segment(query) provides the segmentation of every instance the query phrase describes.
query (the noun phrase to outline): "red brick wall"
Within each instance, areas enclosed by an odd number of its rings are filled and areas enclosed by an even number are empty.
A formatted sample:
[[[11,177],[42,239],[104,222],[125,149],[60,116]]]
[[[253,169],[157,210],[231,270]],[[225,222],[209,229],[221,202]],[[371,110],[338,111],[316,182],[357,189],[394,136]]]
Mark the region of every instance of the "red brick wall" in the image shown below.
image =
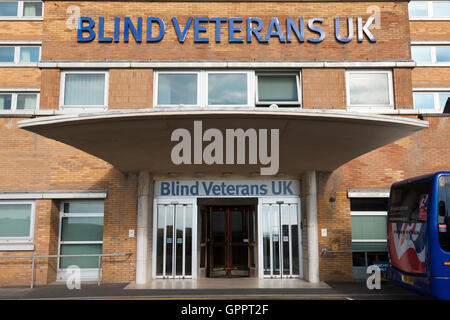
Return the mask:
[[[407,2],[318,2],[312,3],[292,2],[288,3],[276,2],[272,3],[254,2],[179,2],[175,3],[159,2],[127,2],[125,7],[122,2],[79,2],[47,1],[46,5],[42,59],[47,60],[353,60],[405,59],[410,57],[409,48],[409,32]],[[194,43],[192,26],[183,45],[179,43],[170,19],[177,16],[182,27],[189,16],[194,17],[259,17],[263,19],[266,30],[271,17],[278,17],[283,27],[285,17],[323,17],[325,21],[323,27],[327,34],[325,39],[321,44],[307,43],[298,43],[296,39],[291,44],[281,43],[275,38],[270,41],[270,45],[259,43],[255,40],[251,43],[228,43],[228,26],[223,24],[220,43],[215,43],[215,23],[208,24],[208,31],[203,35],[210,38],[210,43]],[[113,18],[128,16],[136,23],[138,17],[156,16],[164,20],[166,27],[166,34],[162,42],[154,43],[136,43],[132,37],[129,43],[100,43],[96,40],[88,43],[76,43],[76,30],[68,30],[65,23],[70,16],[65,11],[72,5],[80,6],[81,16],[89,16],[98,21],[99,16],[105,17],[105,36],[111,36],[113,32]],[[382,29],[372,29],[377,42],[369,43],[367,39],[358,44],[355,36],[353,41],[346,44],[338,43],[334,37],[334,17],[354,17],[361,16],[367,19],[371,14],[366,11],[370,5],[376,5],[380,8]],[[313,33],[306,31],[306,37],[317,37]],[[143,32],[145,37],[146,28],[144,23]],[[347,29],[342,28],[343,35]]]

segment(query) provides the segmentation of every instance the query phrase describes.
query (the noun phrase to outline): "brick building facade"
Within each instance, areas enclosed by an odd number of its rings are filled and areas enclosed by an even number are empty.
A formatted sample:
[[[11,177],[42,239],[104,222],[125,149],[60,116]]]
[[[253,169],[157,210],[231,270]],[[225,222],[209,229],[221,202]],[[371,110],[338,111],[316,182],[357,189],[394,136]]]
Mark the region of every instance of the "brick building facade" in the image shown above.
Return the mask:
[[[0,285],[26,285],[32,277],[31,256],[61,255],[69,246],[92,249],[73,249],[75,254],[94,253],[127,255],[103,258],[101,274],[104,282],[145,282],[157,277],[179,277],[178,264],[183,263],[182,277],[214,276],[214,266],[222,266],[227,274],[258,277],[286,275],[313,281],[350,281],[356,278],[357,258],[351,251],[357,241],[352,237],[351,190],[366,193],[362,200],[383,199],[393,181],[450,168],[450,120],[440,109],[423,111],[416,108],[413,92],[446,92],[450,87],[447,64],[416,65],[411,56],[411,46],[416,42],[425,47],[427,41],[450,41],[449,21],[411,19],[407,1],[248,1],[244,2],[168,1],[18,1],[16,15],[0,6],[0,43],[0,49],[16,47],[15,59],[0,62],[0,95],[3,108],[0,112],[0,205],[31,203],[31,235],[25,242],[0,234],[0,256],[12,256],[17,258],[0,259]],[[202,120],[205,127],[222,129],[237,126],[238,120],[249,128],[280,128],[280,168],[276,175],[268,176],[254,174],[260,167],[249,165],[175,165],[170,163],[170,134],[178,125],[191,126],[194,120]],[[168,236],[167,221],[164,230],[164,251],[159,252],[159,206],[173,206],[175,221],[177,207],[155,191],[165,181],[217,181],[254,183],[280,180],[301,182],[299,192],[292,197],[279,197],[268,204],[272,209],[277,203],[288,203],[298,218],[291,218],[287,250],[272,229],[270,251],[263,243],[263,212],[267,199],[255,196],[215,197],[198,196],[185,203],[175,196],[185,210],[194,210],[193,227],[183,226],[182,263],[173,244],[180,238]],[[232,243],[218,248],[202,239],[218,206],[232,211],[238,205],[250,208],[245,223],[256,226],[253,234],[242,240],[249,255],[232,257]],[[87,218],[80,212],[70,216],[70,205],[89,202],[102,203],[104,210],[90,218],[103,217],[100,240],[71,242],[68,221]],[[215,73],[221,75],[229,73],[246,76],[246,103],[224,103],[216,108],[211,101],[213,93],[204,86]],[[353,103],[351,72],[387,75],[389,96],[386,103]],[[196,103],[162,103],[162,75],[187,74],[197,77]],[[262,90],[254,92],[263,76],[284,76],[283,82],[298,78],[297,99],[288,100],[286,109],[276,101],[262,103]],[[97,74],[100,78],[104,95],[102,103],[83,103],[82,94],[68,85],[78,75]],[[62,259],[43,257],[35,259],[34,284],[46,284],[65,279]],[[147,17],[157,17],[164,22],[165,32],[162,40],[149,42]],[[253,17],[261,18],[263,39],[270,24],[274,23],[272,36],[259,42],[254,32],[248,35],[246,22]],[[281,37],[276,26],[277,21],[285,38],[288,17],[301,29],[300,16],[303,20],[304,41],[298,41],[293,28],[290,43]],[[78,16],[92,18],[95,38],[86,42],[88,19],[84,20],[85,31],[77,35]],[[353,40],[346,42],[337,40],[336,18],[340,18],[340,37],[348,37],[347,18],[353,18]],[[25,61],[25,48],[40,47],[38,61]],[[177,35],[172,17],[177,18],[182,30],[193,18],[184,40]],[[37,94],[35,108],[20,104],[21,95]],[[376,17],[369,29],[377,41],[372,43],[362,27],[372,14]],[[98,272],[90,261],[82,261],[94,272],[86,277],[92,280]],[[192,230],[192,252],[185,251],[187,238]],[[121,22],[117,42],[114,27],[115,17]],[[217,23],[212,17],[224,17],[217,39]],[[242,18],[233,25],[241,31],[230,30],[231,17]],[[29,3],[42,5],[42,10],[28,11]],[[135,30],[124,28],[125,17],[129,17]],[[318,43],[319,34],[314,27],[321,27],[326,37]],[[288,271],[277,269],[276,263],[289,264]],[[381,258],[386,249],[377,245],[375,252]],[[300,240],[294,240],[294,224],[298,227]],[[153,23],[153,38],[162,30]],[[100,25],[104,27],[103,37],[112,39],[100,41]],[[200,38],[209,38],[208,42],[196,41],[196,29]],[[324,18],[322,22],[307,23],[315,17]],[[282,258],[272,252],[277,245]],[[296,131],[308,135],[297,139]],[[226,261],[213,260],[213,253]],[[250,272],[232,274],[238,269]],[[169,259],[175,268],[168,270]],[[386,243],[378,237],[374,243]],[[166,270],[160,274],[160,262]],[[359,29],[357,17],[363,18]],[[300,247],[297,257],[293,247]],[[128,31],[129,41],[122,39]],[[143,41],[135,41],[140,33]]]

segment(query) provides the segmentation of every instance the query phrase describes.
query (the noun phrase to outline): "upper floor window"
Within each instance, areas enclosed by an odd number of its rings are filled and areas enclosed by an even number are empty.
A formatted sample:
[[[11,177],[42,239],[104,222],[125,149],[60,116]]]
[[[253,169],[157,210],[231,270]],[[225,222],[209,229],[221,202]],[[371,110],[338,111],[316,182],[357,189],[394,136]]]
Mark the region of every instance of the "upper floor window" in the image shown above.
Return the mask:
[[[450,45],[436,45],[432,46],[424,45],[411,45],[411,53],[412,59],[419,63],[429,63],[433,64],[446,63],[450,63]]]
[[[61,84],[60,107],[89,108],[107,108],[108,88],[108,71],[65,71],[61,73]]]
[[[6,44],[2,44],[0,47],[0,64],[13,65],[18,65],[31,64],[35,65],[40,59],[40,46],[27,45],[25,46],[15,46]]]
[[[367,110],[367,107],[393,107],[394,105],[393,89],[392,76],[392,72],[388,70],[351,70],[346,72],[347,104],[350,107],[363,107]]]
[[[21,244],[33,244],[34,212],[34,201],[4,201],[0,201],[0,250],[15,250],[14,245]],[[10,245],[10,248],[6,247]]]
[[[240,70],[232,71],[202,70],[200,71],[160,71],[155,73],[155,83],[154,100],[157,106],[251,106],[269,106],[273,104],[284,106],[299,107],[301,102],[299,72],[287,72],[271,73]]]
[[[43,1],[0,1],[0,20],[8,20],[21,19],[25,20],[42,19],[43,15]]]
[[[422,20],[423,19],[437,19],[435,20],[444,19],[450,19],[450,1],[411,1],[409,4],[409,13],[410,19]]]
[[[29,90],[24,90],[21,92],[19,88],[14,92],[9,91],[11,90],[5,91],[0,88],[0,111],[11,111],[30,110],[34,110],[38,109],[39,105],[39,92],[33,92]]]
[[[419,110],[422,112],[442,112],[448,99],[450,98],[450,88],[442,88],[441,91],[435,91],[431,88],[432,89],[414,89],[413,96],[414,104],[414,108]]]

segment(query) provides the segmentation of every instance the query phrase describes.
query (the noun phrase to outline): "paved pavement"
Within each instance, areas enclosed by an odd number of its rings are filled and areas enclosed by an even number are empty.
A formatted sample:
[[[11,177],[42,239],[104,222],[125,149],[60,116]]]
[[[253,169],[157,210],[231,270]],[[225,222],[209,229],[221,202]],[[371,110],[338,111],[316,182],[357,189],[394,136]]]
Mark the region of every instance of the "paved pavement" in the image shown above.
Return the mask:
[[[380,290],[368,290],[364,283],[326,283],[329,285],[318,288],[270,288],[234,289],[230,288],[202,289],[125,289],[128,285],[127,283],[117,284],[103,284],[99,286],[95,284],[82,284],[80,289],[69,290],[64,284],[59,284],[40,286],[34,288],[20,287],[6,287],[0,288],[0,299],[19,299],[70,300],[112,300],[211,300],[217,299],[224,300],[247,300],[251,299],[264,300],[337,300],[422,300],[427,298],[393,285],[387,282],[383,282]]]

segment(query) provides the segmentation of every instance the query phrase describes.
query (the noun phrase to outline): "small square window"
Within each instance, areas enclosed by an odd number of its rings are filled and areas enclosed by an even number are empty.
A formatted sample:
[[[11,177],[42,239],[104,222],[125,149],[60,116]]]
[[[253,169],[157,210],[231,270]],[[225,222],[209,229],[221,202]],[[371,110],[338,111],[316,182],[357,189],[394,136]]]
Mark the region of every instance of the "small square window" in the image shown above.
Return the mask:
[[[417,109],[433,109],[435,108],[434,103],[434,95],[433,93],[421,92],[414,92],[413,94],[414,104],[414,108]]]
[[[15,49],[14,47],[0,47],[0,62],[13,63],[14,63]]]
[[[29,243],[33,241],[34,204],[35,202],[25,201],[0,201],[0,243],[2,248],[6,245],[18,243]]]
[[[450,46],[436,46],[436,62],[450,62]]]
[[[299,104],[298,76],[294,74],[259,74],[257,77],[257,88],[258,92],[257,97],[257,103],[293,104]]]
[[[35,110],[37,105],[37,94],[25,94],[21,93],[17,95],[17,105],[16,109],[19,110]]]
[[[442,109],[444,108],[447,101],[450,97],[450,92],[442,92],[444,93],[439,93],[439,108]]]
[[[87,107],[92,106],[106,106],[106,96],[107,74],[106,72],[98,73],[72,73],[68,72],[63,74],[64,79],[63,100],[63,106]]]
[[[12,94],[0,94],[0,110],[11,110],[12,102]]]
[[[197,95],[198,90],[197,86],[198,78],[198,74],[182,73],[176,74],[158,74],[158,88],[157,105],[198,105],[198,99]]]
[[[347,88],[348,106],[384,106],[386,107],[393,106],[393,102],[392,75],[390,71],[352,71],[347,73]]]
[[[18,15],[18,2],[0,2],[0,16],[3,17],[13,17]]]
[[[431,48],[428,46],[412,46],[411,49],[412,59],[417,62],[430,62],[432,61],[431,54]]]
[[[20,47],[20,63],[31,63],[38,62],[39,60],[40,47]]]
[[[450,1],[434,1],[432,2],[433,12],[433,16],[438,17],[450,17]]]
[[[428,6],[427,2],[425,2],[411,1],[409,4],[409,16],[412,17],[428,17]]]
[[[247,73],[208,73],[208,105],[248,105],[248,96]]]
[[[42,15],[42,2],[38,2],[34,1],[32,2],[24,2],[23,7],[23,16],[26,17],[41,17]]]

